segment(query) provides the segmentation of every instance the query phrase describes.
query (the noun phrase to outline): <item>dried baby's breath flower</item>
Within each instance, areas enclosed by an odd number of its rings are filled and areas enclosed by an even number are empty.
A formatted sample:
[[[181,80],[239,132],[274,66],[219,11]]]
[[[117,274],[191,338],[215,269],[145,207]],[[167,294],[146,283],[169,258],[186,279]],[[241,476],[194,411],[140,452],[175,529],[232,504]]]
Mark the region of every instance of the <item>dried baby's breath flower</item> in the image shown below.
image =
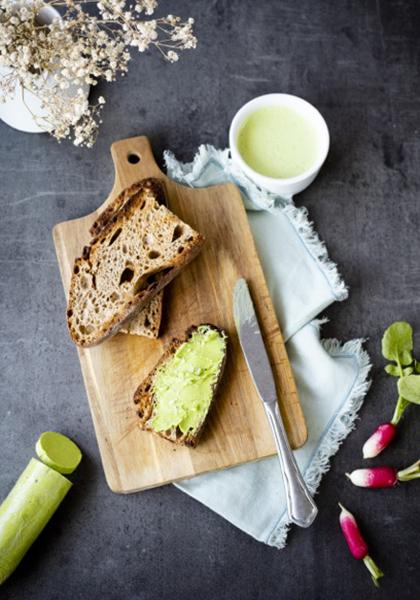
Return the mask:
[[[0,102],[4,102],[15,94],[16,86],[20,87],[23,99],[26,90],[39,98],[46,116],[33,115],[35,120],[59,140],[71,137],[76,145],[93,146],[100,122],[100,112],[106,100],[101,95],[95,105],[89,104],[82,86],[95,86],[100,78],[114,82],[118,75],[126,75],[130,58],[129,47],[134,47],[141,53],[154,46],[172,63],[179,59],[179,51],[196,47],[197,40],[193,32],[193,18],[186,21],[172,15],[157,19],[144,19],[143,15],[149,16],[153,14],[158,4],[156,0],[135,0],[134,4],[121,0],[102,0],[96,3],[85,0],[28,0],[18,3],[14,0],[0,0],[0,64],[5,74],[0,76]],[[42,9],[47,6],[61,10],[61,17],[47,24],[42,19]],[[96,6],[96,11],[86,10],[88,4]]]

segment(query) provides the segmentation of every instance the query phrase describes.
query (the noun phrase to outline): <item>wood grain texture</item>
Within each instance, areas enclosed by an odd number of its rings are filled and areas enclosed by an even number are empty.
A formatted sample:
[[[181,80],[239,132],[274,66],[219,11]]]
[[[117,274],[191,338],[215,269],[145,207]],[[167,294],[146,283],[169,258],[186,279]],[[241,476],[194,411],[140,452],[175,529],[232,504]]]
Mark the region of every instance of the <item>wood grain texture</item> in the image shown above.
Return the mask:
[[[114,186],[108,198],[98,210],[80,219],[64,222],[54,226],[53,235],[64,287],[67,295],[74,260],[90,238],[88,230],[99,212],[124,188],[144,177],[157,177],[164,183],[169,207],[184,220],[207,237],[202,253],[170,284],[165,300],[162,334],[158,340],[120,334],[96,347],[78,350],[83,375],[107,481],[113,492],[129,493],[191,477],[200,474],[275,455],[275,447],[262,404],[257,395],[240,348],[233,319],[232,292],[238,277],[246,277],[252,294],[275,376],[281,410],[292,447],[300,447],[306,441],[307,431],[287,354],[240,195],[235,185],[229,184],[202,189],[187,188],[169,180],[156,165],[147,137],[137,137],[117,142],[110,147],[116,171]],[[210,415],[208,424],[198,447],[194,449],[179,447],[138,428],[133,401],[133,392],[157,361],[166,345],[173,336],[182,336],[189,325],[211,322],[225,329],[229,336],[228,360],[220,394]],[[133,156],[141,159],[136,163],[129,162]]]

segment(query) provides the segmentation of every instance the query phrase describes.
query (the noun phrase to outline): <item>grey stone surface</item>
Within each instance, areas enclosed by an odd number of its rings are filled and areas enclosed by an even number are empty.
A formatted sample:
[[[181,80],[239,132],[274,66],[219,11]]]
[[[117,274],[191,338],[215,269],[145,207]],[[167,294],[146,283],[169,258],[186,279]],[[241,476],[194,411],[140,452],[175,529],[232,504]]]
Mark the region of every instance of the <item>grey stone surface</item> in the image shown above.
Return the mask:
[[[395,398],[394,384],[385,377],[378,347],[382,331],[393,319],[408,319],[415,327],[420,355],[419,126],[419,47],[420,11],[417,0],[331,2],[306,0],[254,2],[246,0],[161,2],[161,10],[196,17],[200,46],[171,67],[156,55],[135,57],[128,76],[117,84],[100,87],[108,100],[97,145],[91,150],[80,150],[67,143],[59,145],[47,136],[17,133],[0,122],[0,305],[1,356],[0,493],[4,497],[33,452],[33,445],[40,431],[54,428],[75,437],[86,455],[76,476],[74,490],[0,594],[3,600],[122,600],[163,600],[167,598],[240,600],[377,598],[364,567],[349,557],[337,525],[337,501],[340,496],[357,513],[372,544],[372,553],[386,573],[380,597],[407,599],[418,597],[420,583],[419,558],[419,483],[410,483],[390,491],[365,492],[345,484],[342,473],[360,465],[360,446],[377,423],[391,415]],[[102,201],[112,185],[113,173],[108,147],[114,140],[138,134],[148,134],[158,157],[168,147],[184,160],[190,159],[200,142],[226,146],[228,127],[233,114],[248,98],[271,91],[285,91],[302,96],[318,106],[330,126],[333,147],[321,176],[296,202],[305,205],[352,291],[349,300],[330,308],[324,335],[344,340],[366,335],[374,366],[374,384],[360,415],[362,419],[334,459],[317,496],[320,515],[310,530],[292,529],[287,548],[279,552],[256,542],[171,486],[135,495],[116,496],[106,487],[75,350],[68,337],[63,316],[65,304],[51,236],[54,223],[90,212]],[[402,467],[419,457],[419,414],[414,408],[401,427],[398,441],[382,460]]]

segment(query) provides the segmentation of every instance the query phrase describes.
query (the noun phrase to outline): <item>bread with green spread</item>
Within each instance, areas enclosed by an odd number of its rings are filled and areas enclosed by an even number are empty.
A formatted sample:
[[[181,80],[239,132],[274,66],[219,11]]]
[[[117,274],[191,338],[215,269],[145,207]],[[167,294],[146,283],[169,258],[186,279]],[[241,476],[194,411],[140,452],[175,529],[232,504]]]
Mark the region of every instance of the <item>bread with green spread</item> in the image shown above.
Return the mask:
[[[117,212],[113,214],[89,245],[84,248],[82,257],[75,260],[70,286],[67,316],[68,327],[73,341],[84,348],[95,345],[116,333],[132,319],[198,254],[204,241],[204,237],[155,200],[163,191],[162,184],[156,179],[143,180],[137,190]]]
[[[174,443],[193,447],[197,446],[221,382],[226,361],[227,345],[227,334],[221,329],[209,323],[192,327],[187,331],[183,340],[173,339],[161,358],[149,375],[139,386],[133,396],[140,428],[154,433]]]

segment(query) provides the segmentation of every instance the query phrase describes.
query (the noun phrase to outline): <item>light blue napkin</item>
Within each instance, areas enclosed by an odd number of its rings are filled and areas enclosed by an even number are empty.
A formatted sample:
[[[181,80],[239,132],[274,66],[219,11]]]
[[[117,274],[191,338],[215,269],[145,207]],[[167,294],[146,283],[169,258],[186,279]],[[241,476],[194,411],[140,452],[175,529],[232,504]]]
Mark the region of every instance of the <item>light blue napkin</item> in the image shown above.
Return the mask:
[[[309,432],[308,442],[294,454],[310,491],[315,494],[323,474],[329,469],[329,461],[353,427],[359,410],[369,386],[367,379],[370,368],[369,356],[362,348],[362,340],[358,339],[342,344],[334,339],[320,340],[320,328],[324,320],[315,318],[332,302],[346,300],[348,293],[345,285],[308,219],[306,209],[294,207],[292,199],[281,199],[259,189],[232,164],[227,150],[221,151],[209,146],[201,146],[193,162],[182,165],[170,152],[165,153],[168,176],[182,183],[194,187],[203,187],[233,180],[241,189],[255,240],[263,266],[271,295],[285,338]],[[287,516],[284,488],[277,458],[270,458],[256,462],[196,477],[178,484],[178,488],[201,502],[259,541],[278,548],[284,547],[290,523]]]

